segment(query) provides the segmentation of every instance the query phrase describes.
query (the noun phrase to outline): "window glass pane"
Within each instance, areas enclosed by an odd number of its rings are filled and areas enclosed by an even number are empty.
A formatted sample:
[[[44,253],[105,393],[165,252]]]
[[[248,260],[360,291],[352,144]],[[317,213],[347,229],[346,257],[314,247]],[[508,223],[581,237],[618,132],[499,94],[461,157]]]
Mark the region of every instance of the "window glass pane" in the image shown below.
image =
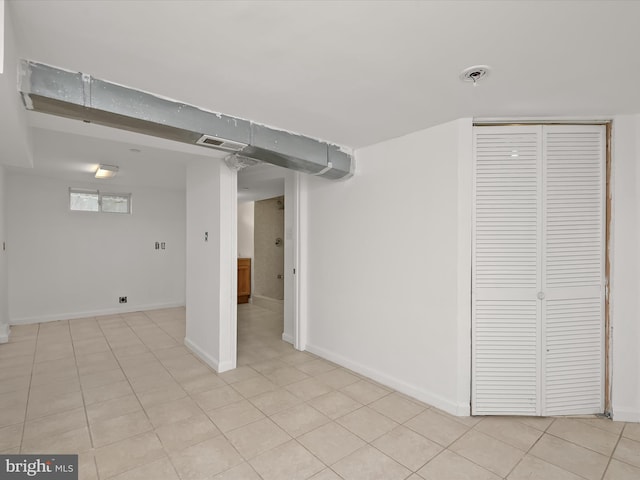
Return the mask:
[[[104,194],[102,196],[102,211],[110,213],[130,213],[130,195]]]
[[[99,212],[99,195],[97,191],[70,191],[70,209],[78,211],[84,211]]]

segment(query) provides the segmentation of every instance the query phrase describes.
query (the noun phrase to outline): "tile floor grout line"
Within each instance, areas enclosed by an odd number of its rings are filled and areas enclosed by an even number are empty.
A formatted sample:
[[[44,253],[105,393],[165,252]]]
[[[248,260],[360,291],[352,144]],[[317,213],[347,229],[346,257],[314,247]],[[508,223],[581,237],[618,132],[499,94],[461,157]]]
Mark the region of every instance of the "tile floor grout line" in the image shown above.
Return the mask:
[[[613,449],[611,454],[603,454],[603,453],[586,446],[582,445],[571,440],[568,440],[558,435],[553,433],[546,432],[544,433],[548,435],[566,442],[579,447],[587,450],[593,453],[595,453],[605,457],[610,457],[613,453]],[[617,446],[617,441],[616,444]]]
[[[175,471],[175,467],[171,461],[168,453],[161,441],[158,437],[145,409],[123,368],[119,358],[114,354],[112,346],[104,332],[103,326],[97,318],[98,326],[102,333],[109,348],[109,352],[111,353],[119,367],[131,389],[147,419],[152,428],[152,431],[161,446],[166,456],[169,460]],[[134,438],[149,432],[141,432],[141,433],[104,445],[98,448],[103,448],[123,440]],[[146,346],[146,344],[139,337],[136,333],[125,321],[120,314],[116,315],[125,323],[128,329]],[[124,471],[111,476],[112,477],[120,474],[148,464],[159,459],[155,459],[141,465],[137,465]],[[94,454],[94,461],[96,464],[96,471],[99,480],[103,479],[97,467],[97,461]],[[90,425],[87,426],[91,429]]]
[[[223,436],[225,439],[229,444],[236,452],[239,456],[241,458],[247,463],[250,463],[244,457],[237,449],[223,431],[219,429],[217,425],[210,418],[207,414],[207,413],[195,400],[192,396],[190,392],[185,391],[186,395],[193,401],[202,412],[216,428],[220,432],[220,436]],[[170,454],[160,439],[159,439],[161,446],[162,444],[163,449],[167,455],[168,459],[172,466],[178,477],[178,478],[182,478],[177,469]],[[148,349],[154,356],[158,360],[173,379],[179,384],[181,383],[178,380],[174,378],[171,372],[165,367],[152,349]],[[189,448],[195,447],[195,446],[208,441],[212,439],[210,438],[197,443],[188,446],[181,450],[185,450]],[[219,378],[225,383],[225,386],[232,386],[223,381],[223,379],[219,377],[218,373],[216,372],[207,365],[205,364],[212,372],[214,374]],[[132,330],[137,337],[144,343],[147,348],[149,348],[146,344],[133,329]],[[143,410],[145,410],[146,415],[146,411],[143,405]],[[155,435],[155,426],[153,430],[154,432]],[[162,402],[165,403],[169,403],[170,401],[168,402]],[[149,317],[145,313],[145,316]],[[153,323],[153,319],[149,319],[152,321]],[[179,388],[182,388],[181,384]],[[240,394],[243,399],[244,397]],[[224,388],[222,387],[217,387],[220,388]],[[134,393],[135,395],[135,391],[134,389]],[[196,360],[200,361],[199,359]],[[133,390],[133,385],[132,388]]]
[[[80,391],[82,399],[83,409],[85,417],[86,425],[88,432],[90,441],[91,449],[95,448],[93,433],[90,427],[86,406],[84,391],[81,384],[80,379],[80,375],[78,366],[78,362],[75,343],[71,330],[71,325],[69,322],[69,334],[71,339],[71,343],[74,359],[74,363],[76,367],[76,372],[78,376],[78,381],[80,385]],[[97,467],[95,464],[95,456],[94,458],[94,465],[96,468],[97,473]]]
[[[619,435],[615,445],[611,452],[611,455],[610,455],[606,466],[602,474],[601,479],[602,480],[603,480],[608,470],[616,450],[623,436],[624,428],[624,426]]]
[[[40,334],[40,328],[41,324],[39,322],[36,334],[33,356],[32,365],[27,393],[27,401],[25,402],[25,406],[23,422],[22,430],[19,449],[19,453],[22,453],[24,440],[24,435],[26,427],[27,420],[27,416],[29,404],[29,400],[31,396],[31,387],[35,370],[36,359],[38,343],[38,339]]]
[[[158,436],[156,432],[156,428],[150,418],[136,391],[131,383],[130,379],[122,367],[120,360],[115,354],[110,343],[105,335],[108,344],[111,352],[119,366],[125,378],[142,409],[146,417],[152,428],[151,431],[155,435],[165,454],[165,455],[177,477],[182,478],[172,460],[171,455],[162,441]],[[179,384],[180,382],[177,381],[155,353],[152,348],[151,349],[125,319],[120,315],[119,315],[133,335],[141,342],[156,359],[173,379]],[[135,466],[117,474],[118,475],[122,474],[148,464],[155,462],[160,459],[154,459],[144,464]],[[152,319],[144,312],[140,312],[159,328]],[[127,438],[133,438],[149,432],[144,432]],[[196,404],[203,414],[206,414],[199,405]],[[191,397],[188,392],[184,391],[190,399]],[[209,439],[202,441],[191,446],[193,446],[208,440]],[[104,332],[102,329],[102,325],[99,324],[100,329]],[[168,402],[162,402],[163,403],[169,403],[173,400],[169,400]],[[184,448],[190,448],[190,446]]]
[[[267,419],[272,423],[285,432],[287,440],[280,444],[266,450],[247,460],[235,447],[225,432],[220,431],[220,433],[215,435],[215,438],[222,437],[236,453],[242,459],[241,463],[221,472],[216,472],[216,475],[230,470],[241,464],[246,463],[250,469],[260,476],[250,462],[258,456],[261,456],[270,452],[293,440],[300,446],[310,455],[318,460],[322,466],[321,471],[325,468],[339,476],[330,466],[321,460],[300,442],[301,437],[325,426],[333,424],[344,429],[365,443],[354,451],[367,447],[371,447],[379,454],[381,459],[385,457],[389,458],[394,462],[413,472],[417,475],[417,472],[436,459],[441,457],[445,451],[452,455],[460,455],[449,448],[470,432],[478,432],[505,444],[524,452],[521,457],[511,470],[507,474],[505,478],[512,474],[522,463],[525,457],[529,455],[534,458],[540,458],[531,452],[544,436],[548,434],[551,437],[556,438],[569,444],[577,446],[595,454],[606,456],[600,452],[575,442],[563,438],[550,432],[550,430],[559,417],[551,418],[551,422],[542,430],[531,426],[540,434],[527,450],[520,449],[506,440],[480,430],[477,428],[485,419],[482,418],[477,422],[472,425],[449,416],[449,414],[426,404],[413,402],[422,407],[422,411],[412,415],[403,422],[399,422],[393,418],[388,416],[372,407],[373,404],[380,400],[388,397],[395,393],[395,390],[383,387],[387,392],[383,396],[372,401],[359,406],[356,408],[335,418],[328,417],[328,422],[300,435],[295,437],[278,425],[273,419],[274,416],[286,411],[302,405],[313,410],[326,417],[327,416],[310,403],[324,395],[328,395],[333,392],[342,393],[346,395],[355,402],[361,403],[354,398],[344,392],[340,389],[334,387],[317,378],[321,375],[338,369],[342,369],[351,374],[352,372],[340,366],[336,368],[313,375],[307,373],[297,368],[301,365],[317,360],[324,360],[319,357],[315,356],[308,359],[294,357],[297,352],[290,353],[281,348],[279,348],[275,342],[271,340],[271,336],[266,333],[262,333],[261,319],[251,323],[260,328],[257,342],[252,342],[250,348],[255,348],[261,350],[263,355],[265,355],[265,360],[261,360],[260,354],[247,356],[248,360],[245,365],[256,373],[252,378],[260,378],[259,375],[275,386],[273,390],[259,393],[258,395],[246,396],[239,391],[233,386],[234,384],[228,383],[215,372],[209,368],[210,373],[221,379],[224,384],[215,388],[222,388],[225,386],[231,386],[233,391],[238,393],[239,400],[223,405],[217,408],[223,408],[228,405],[231,405],[238,402],[249,402],[247,403],[258,410],[263,417],[248,424],[249,425],[253,423]],[[415,470],[406,466],[399,460],[377,448],[374,443],[390,432],[383,433],[370,441],[364,439],[350,429],[339,423],[339,420],[359,410],[363,410],[364,407],[367,407],[381,416],[394,422],[394,426],[391,431],[399,426],[403,426],[421,437],[426,439],[438,446],[439,452],[420,467]],[[180,335],[180,331],[179,322],[185,323],[183,318],[178,319],[177,314],[175,319],[171,319],[170,316],[158,316],[162,324],[160,324],[146,312],[139,312],[151,323],[140,325],[135,325],[136,322],[128,323],[126,318],[121,315],[115,315],[116,319],[113,323],[114,327],[117,323],[118,328],[123,327],[123,332],[126,330],[131,336],[137,338],[141,343],[141,347],[144,347],[145,351],[150,353],[155,363],[162,365],[162,371],[168,372],[169,377],[175,381],[185,393],[185,397],[193,401],[196,394],[186,391],[182,384],[188,380],[178,380],[169,369],[170,366],[180,377],[183,367],[177,362],[177,368],[172,368],[170,363],[168,368],[163,362],[158,354],[162,350],[166,348],[172,348],[172,345],[164,346],[164,337],[161,335],[165,335],[179,346],[180,344],[180,339],[168,332],[172,331]],[[286,389],[286,387],[297,382],[286,383],[281,385],[273,381],[262,371],[257,371],[253,366],[265,361],[270,361],[280,362],[282,365],[275,369],[282,368],[293,368],[308,376],[306,379],[299,380],[299,382],[310,380],[325,384],[329,391],[321,395],[315,396],[304,400]],[[460,435],[446,446],[433,441],[428,437],[408,426],[407,423],[411,421],[429,410],[431,410],[445,419],[457,422],[460,426],[464,427],[465,432]],[[295,397],[299,403],[278,411],[269,415],[265,412],[270,408],[265,404],[265,411],[256,406],[251,400],[263,394],[276,391],[280,391],[287,392]],[[46,337],[43,336],[46,332],[48,337],[51,331],[42,329],[39,323],[35,334],[35,346],[33,354],[32,361],[27,398],[24,415],[25,415],[22,427],[22,435],[20,441],[20,450],[22,450],[26,428],[26,417],[29,406],[29,401],[33,400],[32,395],[33,382],[35,374],[36,365],[36,361],[38,353],[38,341]],[[100,332],[108,347],[108,350],[115,359],[120,372],[124,374],[124,370],[119,356],[115,356],[113,346],[107,338],[106,332],[112,333],[108,323],[103,324],[96,321]],[[580,419],[575,419],[581,425],[585,425],[592,428],[597,433],[602,434],[602,439],[609,437],[610,442],[612,439],[610,433],[616,433],[604,428],[600,428],[605,424],[597,424],[593,425]],[[604,478],[613,460],[613,457],[618,446],[624,437],[625,426],[623,424],[623,428],[616,434],[618,435],[616,444],[608,456],[608,461],[601,478]],[[147,410],[141,401],[131,382],[130,378],[125,374],[125,378],[129,387],[143,410],[148,422],[150,419]],[[91,444],[94,445],[93,435],[92,435],[88,420],[88,413],[87,406],[85,402],[84,389],[81,383],[80,388],[85,414],[85,420],[89,429]],[[72,350],[77,374],[79,375],[78,352],[77,348],[80,348],[80,344],[76,344],[73,335],[71,335]],[[176,475],[181,479],[180,475],[172,461],[169,451],[165,447],[160,439],[158,444],[162,445],[162,452],[165,454],[160,458],[168,459]],[[116,474],[119,475],[144,466],[160,459],[156,458],[151,460],[143,462]],[[461,458],[473,465],[487,472],[493,472],[487,468],[462,455]],[[378,386],[376,382],[368,378],[357,375],[358,379],[355,383],[359,381],[369,382],[373,385]],[[563,467],[541,458],[541,460],[555,466],[564,472],[570,472]],[[212,437],[183,448],[182,443],[180,446],[181,450],[209,441]],[[204,413],[215,426],[215,423],[203,408],[198,405],[198,410]],[[143,336],[149,340],[152,344],[157,343],[159,347],[151,347],[143,340]],[[520,419],[513,419],[518,425],[531,427],[525,422],[521,422]],[[73,326],[69,320],[67,320],[67,328],[70,334],[73,330]],[[96,469],[96,475],[99,475],[97,471],[97,459],[94,454],[93,462]],[[142,432],[142,433],[128,437],[126,438],[136,438],[149,432]],[[355,453],[352,452],[333,463],[337,463]],[[156,404],[159,405],[172,402],[172,400],[164,400]],[[157,441],[159,436],[155,433],[155,429],[151,423],[152,432],[155,436]],[[281,360],[288,356],[292,356],[286,363]],[[268,331],[269,324],[265,323],[264,332]],[[245,427],[245,425],[232,429],[229,432]],[[623,460],[624,464],[635,466]],[[253,388],[254,392],[260,390],[260,388]],[[252,388],[260,385],[248,385]],[[582,475],[574,474],[575,475],[584,478]],[[129,355],[124,354],[123,359]],[[264,320],[269,319],[265,315]],[[165,360],[173,358],[169,356]],[[431,432],[431,429],[424,431]],[[113,334],[117,331],[113,329]],[[157,338],[153,333],[157,333]],[[240,344],[241,339],[237,340]],[[188,365],[183,368],[189,368]],[[308,367],[312,369],[316,367]],[[578,427],[578,423],[574,424]],[[383,425],[387,422],[382,422]]]

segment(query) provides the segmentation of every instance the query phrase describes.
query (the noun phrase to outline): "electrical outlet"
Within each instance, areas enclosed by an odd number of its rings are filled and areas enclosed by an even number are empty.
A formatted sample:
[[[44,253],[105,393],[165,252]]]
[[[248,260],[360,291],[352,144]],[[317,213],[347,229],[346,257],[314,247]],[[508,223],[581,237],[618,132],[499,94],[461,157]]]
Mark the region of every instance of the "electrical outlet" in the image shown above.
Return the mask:
[[[122,304],[127,303],[127,296],[123,296],[119,297],[119,303]]]

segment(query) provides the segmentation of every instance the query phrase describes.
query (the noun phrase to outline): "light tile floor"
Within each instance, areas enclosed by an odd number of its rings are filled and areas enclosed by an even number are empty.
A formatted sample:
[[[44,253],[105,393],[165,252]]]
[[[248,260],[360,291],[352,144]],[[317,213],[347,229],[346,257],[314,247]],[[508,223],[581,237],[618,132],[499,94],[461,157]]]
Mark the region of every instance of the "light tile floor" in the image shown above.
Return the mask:
[[[185,309],[170,309],[13,327],[10,344],[0,345],[0,453],[80,453],[80,479],[124,479],[184,480],[206,479],[325,480],[335,479],[490,480],[640,479],[640,424],[624,424],[596,418],[555,418],[455,417],[414,400],[313,355],[296,351],[280,339],[282,319],[261,307],[241,305],[238,320],[238,369],[221,374],[215,373],[184,348]]]

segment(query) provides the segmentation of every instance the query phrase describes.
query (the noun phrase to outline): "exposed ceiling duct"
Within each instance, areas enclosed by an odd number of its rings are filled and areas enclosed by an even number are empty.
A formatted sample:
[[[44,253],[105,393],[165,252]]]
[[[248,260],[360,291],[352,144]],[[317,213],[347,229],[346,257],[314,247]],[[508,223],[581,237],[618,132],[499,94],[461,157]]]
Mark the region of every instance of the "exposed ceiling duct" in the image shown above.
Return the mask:
[[[39,63],[22,60],[19,73],[19,90],[27,109],[84,121],[234,153],[256,160],[329,179],[347,178],[353,174],[353,160],[351,155],[338,146],[307,137],[265,126],[246,120],[208,111],[176,101],[95,78],[86,74],[65,70]]]

